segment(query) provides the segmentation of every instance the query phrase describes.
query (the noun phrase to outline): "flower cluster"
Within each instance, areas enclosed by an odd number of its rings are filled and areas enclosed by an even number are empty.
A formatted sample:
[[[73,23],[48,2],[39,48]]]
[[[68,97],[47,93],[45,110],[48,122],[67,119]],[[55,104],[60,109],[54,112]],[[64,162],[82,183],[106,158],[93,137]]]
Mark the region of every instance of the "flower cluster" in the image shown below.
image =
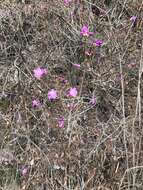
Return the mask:
[[[91,32],[89,26],[87,25],[83,25],[80,30],[80,35],[83,37],[87,37],[82,39],[86,40],[91,36],[90,40],[91,45],[98,47],[100,47],[104,44],[103,40],[99,37],[96,36],[95,40],[94,38],[93,40],[94,34],[94,32]],[[34,76],[35,78],[40,79],[46,75],[47,75],[47,70],[46,68],[38,67],[33,70]],[[56,89],[53,88],[49,90],[47,94],[47,98],[49,101],[53,101],[59,98],[59,97],[58,93]],[[69,88],[66,94],[68,97],[72,98],[76,98],[78,94],[78,91],[76,87],[72,87],[70,88]],[[33,99],[32,102],[32,106],[33,108],[37,108],[41,106],[41,103],[39,99]],[[65,120],[63,116],[60,116],[57,121],[60,128],[63,128],[65,124]],[[72,111],[76,108],[76,105],[72,102],[67,105],[67,106],[71,112]],[[65,84],[69,83],[68,82],[63,76],[58,76],[57,79]],[[96,100],[94,96],[90,99],[90,101],[89,103],[93,106],[97,105],[96,104]],[[85,54],[86,56],[90,56],[93,55],[93,51],[87,50],[85,50]],[[123,80],[124,79],[123,75],[120,74],[116,76],[116,80],[119,81]],[[72,64],[74,68],[79,69],[81,68],[81,65],[77,63],[74,63]],[[132,16],[130,19],[130,20],[133,24],[136,21],[137,17],[138,16]],[[65,5],[69,5],[70,2],[72,2],[72,0],[63,0],[63,1]],[[22,176],[26,175],[27,171],[27,167],[22,170]],[[135,63],[131,63],[126,66],[131,69],[134,65],[135,67]],[[92,37],[92,41],[91,39]]]
[[[58,93],[56,89],[53,88],[49,90],[47,94],[47,98],[49,101],[53,101],[57,99],[58,99]],[[47,70],[43,68],[39,67],[35,69],[34,70],[34,78],[35,76],[38,80],[39,79],[45,75],[46,73],[47,75]],[[78,94],[78,91],[76,87],[72,87],[70,88],[69,88],[66,95],[69,97],[74,98],[76,98]],[[57,120],[57,121],[59,128],[64,128],[65,124],[65,118],[62,116],[60,116]],[[33,108],[37,108],[41,106],[41,103],[39,99],[33,99],[32,102],[32,106]],[[73,111],[76,107],[76,105],[72,102],[67,105],[67,109],[68,107],[70,111]],[[96,103],[96,101],[94,97],[92,99],[91,97],[90,103],[93,107]],[[22,175],[25,176],[27,173],[27,168],[25,168],[21,170]],[[76,68],[80,68],[80,64],[74,64],[72,65]],[[65,80],[65,78],[63,77],[59,77],[59,80]]]
[[[94,34],[94,33],[89,31],[89,27],[86,25],[85,25],[81,28],[80,35],[84,37],[89,37],[89,36]],[[93,42],[92,43],[92,44],[98,47],[99,47],[103,44],[103,40],[101,39],[97,39]],[[86,53],[87,53],[87,52],[86,51]]]
[[[47,70],[45,68],[37,67],[39,68],[34,69],[34,78],[35,76],[38,80],[39,79],[45,75],[47,74]],[[53,89],[50,89],[47,94],[47,97],[49,101],[55,100],[59,97],[58,96],[57,90]],[[77,96],[78,92],[76,87],[71,87],[73,88],[70,88],[67,95],[70,97],[74,97],[75,98]],[[40,101],[37,99],[33,99],[32,102],[32,107],[37,108],[35,107],[40,107],[41,105]],[[80,68],[80,65],[78,64],[73,64],[74,67],[79,68]],[[62,80],[64,79],[65,80],[63,77]]]

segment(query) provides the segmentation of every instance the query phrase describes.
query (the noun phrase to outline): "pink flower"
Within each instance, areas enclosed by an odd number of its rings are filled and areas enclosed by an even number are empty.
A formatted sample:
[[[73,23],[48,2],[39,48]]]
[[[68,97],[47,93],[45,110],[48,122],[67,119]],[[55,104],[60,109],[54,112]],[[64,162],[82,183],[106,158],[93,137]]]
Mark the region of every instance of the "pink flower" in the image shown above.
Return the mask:
[[[35,107],[39,107],[41,104],[39,100],[38,99],[34,99],[32,102],[32,106]]]
[[[130,18],[130,22],[131,21],[135,22],[137,18],[137,16],[133,16]]]
[[[51,89],[50,91],[49,89],[48,95],[48,99],[51,100],[55,100],[57,97],[57,91],[55,89]]]
[[[90,35],[94,33],[92,32],[90,32],[88,26],[84,25],[81,30],[80,33],[80,35],[88,37]]]
[[[123,80],[123,75],[120,74],[116,76],[116,80],[120,81]]]
[[[23,167],[20,171],[21,175],[25,177],[28,173],[28,167]]]
[[[73,0],[64,0],[64,4],[67,5]]]
[[[68,83],[68,80],[66,80],[62,81],[66,84]]]
[[[46,73],[47,75],[47,70],[44,68],[38,67],[35,69],[34,69],[33,73],[34,71],[34,76],[38,79],[39,79],[45,75]]]
[[[96,100],[95,97],[92,97],[90,101],[91,104],[94,105],[96,104]]]
[[[78,93],[76,87],[72,87],[74,88],[70,88],[68,95],[69,93],[69,96],[74,97],[76,97]]]
[[[64,122],[65,124],[64,119],[64,117],[60,117],[58,120],[58,125],[60,128],[64,128]]]
[[[98,47],[100,47],[103,43],[104,42],[100,39],[96,39],[98,40],[94,40],[96,41],[92,44]]]
[[[74,67],[78,69],[82,66],[79,64],[73,64]]]

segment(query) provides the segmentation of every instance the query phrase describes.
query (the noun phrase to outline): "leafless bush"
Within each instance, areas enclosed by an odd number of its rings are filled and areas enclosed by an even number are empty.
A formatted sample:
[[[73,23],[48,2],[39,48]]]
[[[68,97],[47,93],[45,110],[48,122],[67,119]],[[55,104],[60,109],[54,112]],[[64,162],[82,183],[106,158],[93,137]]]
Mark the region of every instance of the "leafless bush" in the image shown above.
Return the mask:
[[[105,0],[106,1],[91,1],[83,0],[71,1],[68,6],[65,6],[62,0],[56,1],[46,1],[48,2],[39,1],[24,3],[14,1],[12,4],[7,1],[1,2],[0,13],[0,120],[1,125],[0,140],[1,147],[0,156],[0,183],[1,189],[17,188],[28,190],[48,189],[55,190],[65,189],[72,190],[84,190],[135,189],[142,189],[143,184],[142,179],[142,85],[143,58],[142,29],[142,2]],[[38,67],[42,67],[48,70],[47,76],[41,80],[36,80],[33,75],[33,70]],[[89,36],[88,40],[80,35],[80,30],[85,24],[91,27],[96,36]],[[57,89],[60,97],[55,101],[48,101],[47,96],[47,91],[53,88]],[[78,90],[78,97],[72,99],[66,96],[67,90],[71,87],[76,87]],[[94,47],[91,42],[96,38],[101,38],[104,42],[103,47]],[[39,108],[32,108],[31,101],[36,98],[40,99],[41,105]],[[65,128],[58,128],[58,117],[64,116]],[[129,18],[134,15],[138,17],[134,23]],[[91,103],[92,97],[96,97],[96,105]],[[73,64],[80,64],[80,68],[76,69]],[[74,105],[74,110],[70,110],[68,105]],[[63,78],[68,82],[65,83],[59,79]],[[26,174],[23,175],[23,168],[26,168]],[[89,52],[88,56],[85,52]]]

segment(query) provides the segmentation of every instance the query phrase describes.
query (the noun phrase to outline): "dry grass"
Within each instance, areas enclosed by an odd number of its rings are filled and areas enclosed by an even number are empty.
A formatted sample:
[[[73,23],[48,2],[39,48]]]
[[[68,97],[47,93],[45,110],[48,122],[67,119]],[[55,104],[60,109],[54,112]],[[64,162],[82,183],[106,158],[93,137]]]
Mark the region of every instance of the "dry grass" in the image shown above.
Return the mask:
[[[93,1],[89,0],[73,0],[68,7],[64,5],[62,0],[53,1],[49,0],[45,2],[39,1],[30,1],[29,5],[25,1],[21,2],[8,0],[0,3],[0,124],[0,143],[1,147],[0,154],[0,190],[7,190],[9,189],[38,190],[126,190],[143,189],[143,168],[142,155],[143,150],[142,143],[143,127],[142,117],[143,111],[142,107],[143,87],[142,83],[143,61],[143,2],[140,0],[132,0],[128,1],[118,0]],[[88,40],[83,40],[80,34],[80,30],[84,23],[96,30],[96,35],[104,40],[105,44],[102,48],[93,47]],[[33,69],[38,66],[42,66],[48,68],[48,75],[41,80],[36,80],[33,76]],[[60,98],[53,102],[47,101],[47,91],[52,88],[57,89]],[[72,86],[76,86],[79,93],[77,98],[73,99],[66,97],[65,92]],[[31,105],[33,98],[39,98],[42,103],[42,107],[34,109]],[[65,128],[58,128],[57,120],[60,116],[64,116],[65,120]],[[28,173],[25,177],[21,175],[20,170],[23,166],[28,167]],[[96,106],[90,105],[90,100],[94,95],[96,98]],[[76,105],[74,111],[70,111],[68,107],[69,102]],[[132,15],[137,15],[137,20],[134,24],[129,20]],[[81,64],[79,71],[72,66],[73,62]],[[65,84],[59,80],[59,76],[64,76],[68,82]],[[91,51],[93,55],[89,56],[85,55],[85,51]],[[95,38],[90,37],[89,41]]]

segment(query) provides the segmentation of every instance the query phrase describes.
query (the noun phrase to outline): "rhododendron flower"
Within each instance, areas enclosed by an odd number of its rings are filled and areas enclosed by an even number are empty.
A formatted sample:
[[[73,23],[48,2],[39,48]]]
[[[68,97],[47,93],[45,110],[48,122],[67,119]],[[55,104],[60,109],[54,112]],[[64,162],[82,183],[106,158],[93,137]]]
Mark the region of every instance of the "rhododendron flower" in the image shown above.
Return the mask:
[[[61,128],[65,127],[64,126],[65,120],[64,122],[64,117],[60,117],[58,120],[58,126]]]
[[[66,80],[62,81],[66,84],[68,83],[68,80]]]
[[[76,97],[78,93],[76,88],[74,87],[72,88],[70,88],[69,92],[69,96],[74,97]]]
[[[34,99],[32,102],[32,106],[35,107],[39,107],[41,104],[39,100],[38,99]]]
[[[84,25],[81,30],[80,33],[82,36],[86,36],[87,37],[92,34],[94,33],[92,32],[90,32],[88,26]]]
[[[67,5],[73,0],[64,0],[64,4]]]
[[[96,100],[95,97],[92,97],[90,101],[91,104],[94,105],[96,104]]]
[[[102,45],[103,43],[104,42],[100,39],[96,39],[98,40],[94,40],[96,41],[92,44],[98,47]]]
[[[137,18],[137,16],[133,16],[130,18],[130,22],[131,21],[135,22]]]
[[[73,64],[74,67],[79,69],[81,66],[80,64]]]
[[[38,79],[39,79],[45,75],[46,73],[47,75],[47,70],[44,68],[38,67],[35,69],[34,69],[33,73],[34,71],[34,76]]]
[[[25,177],[28,173],[28,167],[23,167],[20,171],[21,175]]]
[[[55,100],[57,97],[57,91],[55,89],[51,89],[50,91],[49,89],[48,95],[48,99],[51,100]]]
[[[116,80],[120,81],[123,80],[123,75],[120,74],[116,76]]]

